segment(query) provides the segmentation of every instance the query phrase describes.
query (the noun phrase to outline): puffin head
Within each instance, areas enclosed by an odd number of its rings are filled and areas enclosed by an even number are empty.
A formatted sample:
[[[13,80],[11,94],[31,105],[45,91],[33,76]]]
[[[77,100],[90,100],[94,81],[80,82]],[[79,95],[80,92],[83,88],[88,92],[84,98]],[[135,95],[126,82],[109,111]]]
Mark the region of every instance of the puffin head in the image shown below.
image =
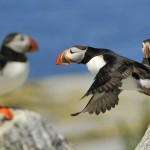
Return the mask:
[[[142,50],[145,58],[150,58],[150,39],[147,39],[143,41],[142,46]]]
[[[2,48],[3,46],[9,48],[14,51],[18,53],[24,53],[33,52],[37,50],[38,48],[38,46],[36,42],[30,37],[21,33],[11,33],[7,35],[4,40],[2,44]]]
[[[80,63],[83,59],[88,48],[87,46],[82,46],[76,45],[78,46],[74,46],[67,49],[60,53],[56,59],[56,65],[67,65],[73,63]]]

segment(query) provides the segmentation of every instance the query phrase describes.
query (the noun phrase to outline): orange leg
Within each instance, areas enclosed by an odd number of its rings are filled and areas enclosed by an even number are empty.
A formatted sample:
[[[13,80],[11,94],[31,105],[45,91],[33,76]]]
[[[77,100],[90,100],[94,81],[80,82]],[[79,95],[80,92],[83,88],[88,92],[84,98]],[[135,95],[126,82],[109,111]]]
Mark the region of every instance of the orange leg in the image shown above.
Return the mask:
[[[13,115],[10,109],[11,108],[5,107],[0,107],[0,113],[3,114],[6,120],[11,120],[13,117]]]

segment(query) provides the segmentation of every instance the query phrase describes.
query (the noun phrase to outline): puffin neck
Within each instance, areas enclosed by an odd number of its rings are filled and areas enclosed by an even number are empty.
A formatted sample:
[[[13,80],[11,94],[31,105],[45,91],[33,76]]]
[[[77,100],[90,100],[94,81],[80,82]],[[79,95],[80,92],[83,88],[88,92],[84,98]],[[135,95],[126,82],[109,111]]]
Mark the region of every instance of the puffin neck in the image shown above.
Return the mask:
[[[27,60],[26,56],[24,55],[26,54],[18,53],[14,51],[10,48],[3,45],[1,49],[0,54],[2,55],[9,61],[22,62],[26,62]]]
[[[150,58],[147,58],[143,57],[142,64],[143,64],[150,67]]]
[[[80,63],[82,64],[86,64],[94,57],[99,55],[103,55],[105,52],[105,54],[108,53],[113,53],[113,52],[107,49],[102,49],[104,48],[99,49],[99,48],[88,47],[88,48],[83,59]]]

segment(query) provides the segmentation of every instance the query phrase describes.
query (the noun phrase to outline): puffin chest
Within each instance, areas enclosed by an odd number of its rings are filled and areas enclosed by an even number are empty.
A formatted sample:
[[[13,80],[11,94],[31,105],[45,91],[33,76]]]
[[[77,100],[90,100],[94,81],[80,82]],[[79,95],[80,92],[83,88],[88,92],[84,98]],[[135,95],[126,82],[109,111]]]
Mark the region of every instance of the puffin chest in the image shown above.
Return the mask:
[[[28,63],[16,62],[10,62],[9,64],[8,62],[3,70],[2,74],[6,77],[9,78],[16,78],[21,77],[27,74],[28,72]]]
[[[150,80],[148,79],[140,79],[139,83],[140,81],[140,86],[145,89],[150,89]]]
[[[28,75],[28,63],[14,62],[9,62],[11,63],[7,63],[2,72],[0,72],[0,95],[3,94],[7,93],[17,88],[23,84],[26,79]]]
[[[91,59],[86,65],[89,71],[94,75],[96,75],[99,71],[106,63],[103,57],[103,55],[98,55],[100,56],[96,56]]]

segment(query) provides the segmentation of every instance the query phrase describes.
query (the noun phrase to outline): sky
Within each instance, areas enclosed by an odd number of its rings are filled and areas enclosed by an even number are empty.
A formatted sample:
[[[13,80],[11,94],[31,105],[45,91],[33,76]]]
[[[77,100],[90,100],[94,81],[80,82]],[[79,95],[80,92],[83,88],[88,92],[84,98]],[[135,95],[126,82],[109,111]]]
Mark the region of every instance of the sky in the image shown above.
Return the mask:
[[[66,67],[56,66],[55,64],[55,60],[58,54],[65,49],[74,45],[84,45],[102,48],[110,49],[117,53],[121,55],[140,62],[142,58],[141,44],[144,39],[150,38],[150,30],[149,32],[150,21],[149,17],[150,11],[149,7],[150,5],[150,1],[148,0],[140,1],[142,0],[115,0],[111,1],[101,0],[91,0],[93,1],[81,0],[74,1],[68,0],[28,0],[24,1],[20,0],[15,0],[11,1],[5,0],[1,0],[0,5],[0,40],[1,42],[6,35],[11,32],[21,32],[30,36],[34,38],[38,43],[40,48],[38,52],[28,56],[30,64],[30,71],[29,78],[45,77],[50,76],[63,75],[69,73],[77,73],[88,72],[85,66],[81,65],[70,65]]]

